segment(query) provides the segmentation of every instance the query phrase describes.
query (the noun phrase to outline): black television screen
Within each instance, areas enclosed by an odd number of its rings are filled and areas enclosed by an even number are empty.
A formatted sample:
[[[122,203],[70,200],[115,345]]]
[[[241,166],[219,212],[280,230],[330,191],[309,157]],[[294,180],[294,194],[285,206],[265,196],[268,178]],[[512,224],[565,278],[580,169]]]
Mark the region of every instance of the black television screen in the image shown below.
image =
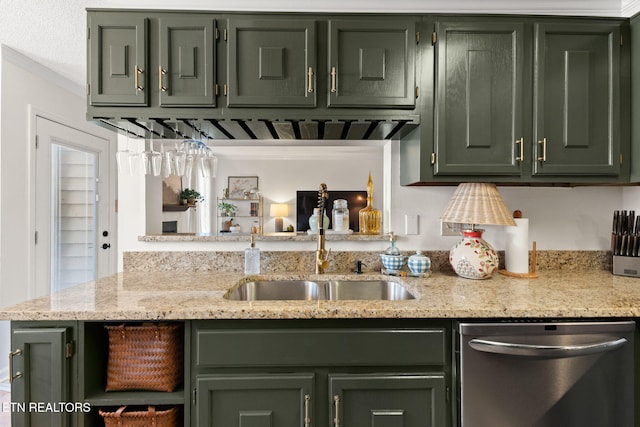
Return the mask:
[[[360,210],[366,206],[366,199],[367,195],[366,191],[333,191],[329,190],[329,198],[326,203],[327,215],[331,220],[332,216],[333,201],[337,199],[343,199],[347,200],[349,211],[349,228],[354,232],[359,232],[359,223],[358,214]],[[297,191],[296,206],[296,231],[306,232],[309,228],[308,218],[313,214],[313,210],[317,205],[317,201],[318,191]]]

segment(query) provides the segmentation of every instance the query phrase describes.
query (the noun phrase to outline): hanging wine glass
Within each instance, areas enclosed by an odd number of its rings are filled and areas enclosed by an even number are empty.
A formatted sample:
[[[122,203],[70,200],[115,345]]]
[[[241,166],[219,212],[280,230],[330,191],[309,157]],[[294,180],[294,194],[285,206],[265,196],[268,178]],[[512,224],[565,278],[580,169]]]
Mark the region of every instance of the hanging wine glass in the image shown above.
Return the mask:
[[[185,145],[183,142],[182,144],[176,143],[176,148],[173,154],[173,169],[174,167],[173,174],[180,176],[184,176],[185,172],[186,162],[186,158]]]
[[[217,158],[209,147],[205,147],[202,151],[203,151],[201,158],[200,156],[201,168],[202,176],[206,178],[215,178],[217,173]]]
[[[185,166],[184,177],[191,177],[196,160],[198,156],[198,150],[196,144],[192,141],[184,141],[184,145],[186,153]]]
[[[145,170],[144,159],[144,155],[140,148],[141,148],[139,142],[141,141],[136,140],[136,147],[134,147],[134,151],[129,152],[129,164],[130,172],[132,176],[140,176],[144,174]]]
[[[149,142],[150,146],[150,151],[145,152],[146,158],[146,173],[149,175],[158,176],[161,174],[162,160],[162,154],[159,152],[154,150],[154,141],[152,138]]]
[[[172,174],[173,170],[173,151],[165,151],[164,143],[161,147],[161,176],[164,178],[168,178]]]
[[[130,146],[131,142],[131,133],[129,129],[129,125],[128,124],[125,135],[126,141],[126,148],[122,150],[118,150],[116,154],[116,160],[118,172],[119,174],[130,173],[129,155],[131,154],[131,150]]]

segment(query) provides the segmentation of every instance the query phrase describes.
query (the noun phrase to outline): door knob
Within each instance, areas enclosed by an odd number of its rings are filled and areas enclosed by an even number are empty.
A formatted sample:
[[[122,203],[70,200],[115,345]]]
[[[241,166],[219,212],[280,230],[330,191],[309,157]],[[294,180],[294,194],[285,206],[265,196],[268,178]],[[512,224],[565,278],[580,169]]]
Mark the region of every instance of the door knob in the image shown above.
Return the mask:
[[[111,245],[106,243],[102,244],[102,249],[106,249],[105,250],[111,247]]]

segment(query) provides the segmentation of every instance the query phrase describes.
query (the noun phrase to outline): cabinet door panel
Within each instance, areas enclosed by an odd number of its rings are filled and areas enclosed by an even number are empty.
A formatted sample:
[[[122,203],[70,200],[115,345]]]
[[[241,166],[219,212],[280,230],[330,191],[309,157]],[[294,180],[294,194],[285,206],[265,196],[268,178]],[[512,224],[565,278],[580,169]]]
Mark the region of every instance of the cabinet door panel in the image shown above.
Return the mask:
[[[68,361],[65,357],[65,346],[69,339],[67,328],[27,328],[25,329],[13,329],[12,334],[12,351],[21,350],[22,354],[13,356],[12,376],[21,371],[22,376],[13,380],[11,387],[12,401],[24,403],[28,406],[30,402],[56,403],[70,401],[69,384],[69,372]],[[29,411],[29,410],[13,412],[12,426],[48,426],[57,427],[69,425],[69,414],[64,411],[47,412],[40,410]]]
[[[617,175],[619,171],[620,138],[619,133],[619,87],[620,35],[619,26],[583,24],[536,24],[535,51],[534,120],[535,144],[537,160],[534,169],[534,175]]]
[[[228,74],[229,78],[228,103],[229,107],[260,106],[303,107],[316,107],[316,22],[312,20],[260,20],[230,20],[229,27]]]
[[[242,374],[238,375],[205,375],[197,378],[197,426],[224,427],[235,426],[242,427],[301,427],[305,425],[305,417],[312,419],[312,407],[314,380],[314,374]]]
[[[148,102],[148,92],[147,83],[149,74],[146,66],[147,50],[147,18],[122,14],[116,17],[112,15],[90,15],[89,42],[90,49],[89,56],[89,78],[90,90],[89,101],[91,105],[135,105],[146,106]]]
[[[434,169],[435,175],[520,175],[521,167],[518,158],[519,149],[514,142],[522,136],[522,47],[522,25],[518,23],[443,23],[438,26],[437,58],[436,119],[435,149],[437,154]]]
[[[198,17],[190,15],[186,17],[174,16],[167,18],[161,18],[159,23],[160,33],[160,59],[158,88],[160,95],[160,106],[215,106],[215,50],[216,45],[215,34],[215,22],[210,16]]]
[[[416,53],[415,22],[373,21],[349,21],[331,20],[329,24],[329,67],[327,74],[329,93],[329,107],[413,107],[415,103],[415,57]]]
[[[363,427],[433,427],[446,425],[445,379],[440,375],[421,375],[363,374],[359,375],[349,374],[329,374],[329,391],[332,410],[331,419],[339,418],[340,425]]]

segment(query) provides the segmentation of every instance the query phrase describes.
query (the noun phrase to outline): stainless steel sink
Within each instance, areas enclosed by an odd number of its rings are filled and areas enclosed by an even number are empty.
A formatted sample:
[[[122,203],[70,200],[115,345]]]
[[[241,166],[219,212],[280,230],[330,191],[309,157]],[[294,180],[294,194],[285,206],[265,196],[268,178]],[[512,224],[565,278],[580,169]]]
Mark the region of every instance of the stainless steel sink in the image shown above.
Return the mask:
[[[229,290],[224,297],[233,300],[251,301],[256,300],[314,300],[318,299],[318,291],[319,287],[316,282],[303,280],[263,280],[243,283]]]
[[[406,290],[400,283],[383,280],[330,280],[321,282],[302,280],[260,280],[237,284],[224,295],[225,299],[244,301],[271,300],[403,300],[415,299],[413,295]]]
[[[325,296],[330,300],[401,300],[414,299],[414,296],[407,291],[400,283],[382,280],[337,280],[324,283]]]

